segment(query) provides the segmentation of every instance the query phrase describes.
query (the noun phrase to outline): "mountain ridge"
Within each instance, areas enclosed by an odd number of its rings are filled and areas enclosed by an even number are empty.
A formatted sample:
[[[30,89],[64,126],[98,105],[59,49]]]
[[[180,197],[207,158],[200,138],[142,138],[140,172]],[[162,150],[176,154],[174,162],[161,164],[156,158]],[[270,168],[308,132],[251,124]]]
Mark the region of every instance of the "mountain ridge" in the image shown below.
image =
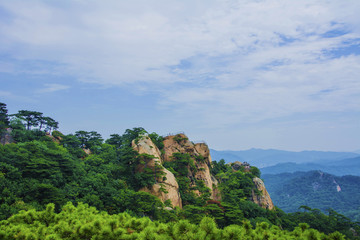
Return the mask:
[[[219,151],[214,149],[210,149],[211,154],[214,160],[218,161],[224,159],[227,163],[237,161],[247,162],[260,168],[262,168],[275,165],[279,163],[291,162],[300,163],[310,162],[312,163],[324,161],[333,161],[340,160],[348,158],[360,156],[359,154],[352,152],[344,152],[322,151],[318,151],[306,150],[299,152],[287,151],[283,150],[271,149],[259,149],[254,148],[247,150],[235,151],[231,150],[227,151]]]
[[[348,158],[340,160],[332,161],[321,161],[317,163],[292,163],[294,162],[279,163],[275,165],[267,167],[261,168],[261,172],[264,174],[278,174],[287,172],[292,173],[299,171],[303,171],[320,170],[338,176],[351,175],[360,176],[360,157],[353,158]]]

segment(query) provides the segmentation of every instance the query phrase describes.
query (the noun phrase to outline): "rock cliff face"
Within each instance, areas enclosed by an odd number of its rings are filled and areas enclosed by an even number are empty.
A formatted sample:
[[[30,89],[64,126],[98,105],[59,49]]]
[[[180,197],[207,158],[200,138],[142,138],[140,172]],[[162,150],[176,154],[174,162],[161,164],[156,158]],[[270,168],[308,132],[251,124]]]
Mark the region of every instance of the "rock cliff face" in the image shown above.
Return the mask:
[[[169,199],[174,207],[178,207],[182,208],[182,203],[179,191],[179,187],[175,177],[172,173],[165,168],[163,168],[163,173],[165,173],[164,178],[158,178],[156,184],[149,188],[146,187],[140,190],[143,191],[148,192],[156,196],[163,202]],[[159,150],[149,137],[144,136],[136,141],[134,140],[132,143],[132,148],[141,154],[148,154],[154,156],[154,158],[149,160],[146,164],[142,164],[138,166],[136,170],[140,172],[146,167],[154,169],[156,164],[162,166],[161,154]],[[165,188],[165,192],[161,190]]]
[[[257,190],[262,193],[260,195],[255,193],[255,190],[252,190],[252,201],[258,205],[264,208],[271,210],[275,207],[274,206],[271,198],[265,187],[264,183],[261,179],[256,177],[257,178],[253,178],[253,181]]]
[[[172,155],[177,152],[182,153],[186,153],[195,159],[200,159],[195,161],[195,164],[198,171],[194,173],[189,170],[189,178],[192,179],[202,180],[206,186],[210,189],[211,193],[211,198],[215,200],[220,200],[220,194],[216,187],[218,183],[216,179],[211,175],[210,170],[212,162],[208,146],[204,143],[197,143],[195,144],[188,140],[187,136],[183,134],[176,134],[178,135],[169,136],[165,137],[164,142],[164,147],[165,153],[163,157],[165,161],[172,161]],[[192,181],[193,186],[196,184]],[[198,195],[200,193],[195,191]]]

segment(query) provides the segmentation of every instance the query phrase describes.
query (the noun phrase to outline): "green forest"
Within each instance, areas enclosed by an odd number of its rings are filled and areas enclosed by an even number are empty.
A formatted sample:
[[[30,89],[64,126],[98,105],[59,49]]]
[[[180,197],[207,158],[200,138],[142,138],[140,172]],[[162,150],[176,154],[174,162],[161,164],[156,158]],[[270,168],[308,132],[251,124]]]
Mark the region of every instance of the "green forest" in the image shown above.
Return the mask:
[[[209,189],[200,181],[196,183],[196,189],[190,188],[187,176],[189,169],[193,169],[194,161],[202,161],[201,156],[196,159],[186,154],[173,154],[173,161],[164,164],[178,179],[183,208],[170,208],[171,202],[162,202],[155,196],[139,190],[144,187],[153,185],[161,174],[161,168],[156,175],[151,171],[136,172],[136,167],[150,156],[137,153],[131,146],[131,142],[146,133],[161,151],[163,147],[163,137],[155,133],[147,133],[145,129],[138,127],[126,130],[123,134],[117,133],[111,134],[109,139],[103,139],[101,135],[95,131],[85,131],[81,130],[65,135],[58,131],[59,122],[39,112],[20,109],[17,113],[9,114],[5,103],[0,103],[0,131],[2,144],[0,144],[0,239],[359,239],[360,225],[331,209],[325,214],[318,210],[302,205],[300,211],[288,214],[278,208],[271,210],[264,209],[249,200],[254,185],[252,178],[260,176],[260,171],[252,166],[249,172],[242,169],[235,171],[223,160],[212,162],[211,172],[219,183],[218,187],[221,194],[221,201],[215,201],[210,198]],[[194,194],[194,190],[200,191],[200,195]]]

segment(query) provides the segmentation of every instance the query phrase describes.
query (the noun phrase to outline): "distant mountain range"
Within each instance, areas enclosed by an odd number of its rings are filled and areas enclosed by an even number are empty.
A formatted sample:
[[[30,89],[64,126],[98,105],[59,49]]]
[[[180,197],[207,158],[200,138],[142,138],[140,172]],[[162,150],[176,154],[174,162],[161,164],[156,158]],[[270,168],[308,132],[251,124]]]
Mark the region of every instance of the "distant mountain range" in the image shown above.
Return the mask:
[[[350,158],[341,160],[333,161],[321,161],[317,163],[294,163],[290,162],[284,163],[280,163],[273,166],[265,167],[260,169],[262,174],[274,174],[285,173],[285,172],[289,173],[293,173],[299,171],[305,171],[318,170],[339,176],[350,175],[360,176],[360,157],[356,157],[354,158]]]
[[[360,176],[344,176],[340,177],[320,171],[311,171],[307,172],[284,173],[278,174],[263,174],[262,177],[263,178],[267,189],[275,205],[277,206],[286,212],[296,212],[300,206],[305,205],[310,207],[319,209],[326,212],[329,209],[333,209],[338,212],[347,216],[356,221],[360,221]]]
[[[360,153],[348,152],[336,152],[314,151],[306,151],[296,152],[279,150],[271,149],[266,150],[253,148],[248,150],[238,151],[221,151],[210,149],[210,152],[213,160],[220,161],[218,160],[224,159],[226,163],[237,161],[250,163],[250,164],[259,168],[263,168],[276,165],[282,163],[298,163],[296,164],[312,163],[321,164],[321,165],[346,159],[360,157]]]

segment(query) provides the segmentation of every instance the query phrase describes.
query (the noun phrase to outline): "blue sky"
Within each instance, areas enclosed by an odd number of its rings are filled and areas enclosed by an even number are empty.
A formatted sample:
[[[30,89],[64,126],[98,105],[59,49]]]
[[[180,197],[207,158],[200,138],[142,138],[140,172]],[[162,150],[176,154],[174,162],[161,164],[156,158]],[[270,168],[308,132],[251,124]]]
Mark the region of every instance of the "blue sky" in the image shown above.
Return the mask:
[[[304,150],[351,151],[360,149],[360,15],[360,0],[341,1],[309,0],[281,1],[277,0],[229,1],[206,0],[192,1],[155,0],[115,1],[82,1],[0,0],[0,102],[7,103],[10,114],[22,109],[41,111],[60,122],[60,130],[65,133],[72,133],[78,130],[98,131],[106,138],[112,133],[122,134],[126,129],[140,126],[163,135],[183,131],[194,141],[205,140],[211,148],[219,150],[239,150],[251,148],[270,148],[299,151]]]

